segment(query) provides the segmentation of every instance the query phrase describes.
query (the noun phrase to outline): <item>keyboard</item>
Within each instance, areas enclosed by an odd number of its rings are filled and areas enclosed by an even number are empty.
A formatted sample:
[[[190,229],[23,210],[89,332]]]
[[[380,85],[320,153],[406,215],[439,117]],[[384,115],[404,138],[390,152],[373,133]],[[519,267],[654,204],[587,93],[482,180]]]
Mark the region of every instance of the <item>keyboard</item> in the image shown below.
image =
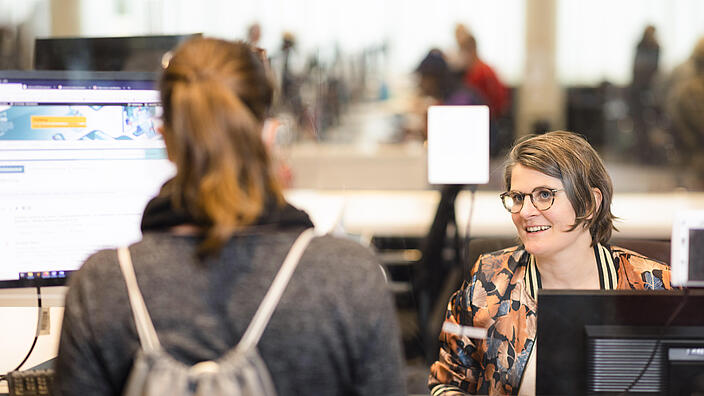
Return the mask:
[[[54,369],[35,369],[37,370],[14,371],[7,374],[9,396],[48,396],[53,394],[54,373]]]

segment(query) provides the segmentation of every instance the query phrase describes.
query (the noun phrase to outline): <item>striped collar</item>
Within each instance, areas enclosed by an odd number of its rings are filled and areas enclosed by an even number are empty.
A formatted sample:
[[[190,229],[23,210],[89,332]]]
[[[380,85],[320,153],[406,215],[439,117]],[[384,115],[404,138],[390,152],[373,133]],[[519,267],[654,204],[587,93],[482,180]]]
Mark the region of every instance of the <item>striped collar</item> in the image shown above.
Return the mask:
[[[594,249],[599,276],[600,289],[605,290],[609,290],[616,289],[617,285],[617,274],[612,255],[609,249],[600,244],[595,244]],[[540,275],[535,261],[535,257],[531,254],[529,257],[525,275],[525,283],[528,289],[529,294],[533,299],[537,298],[538,290],[542,289],[542,285]]]

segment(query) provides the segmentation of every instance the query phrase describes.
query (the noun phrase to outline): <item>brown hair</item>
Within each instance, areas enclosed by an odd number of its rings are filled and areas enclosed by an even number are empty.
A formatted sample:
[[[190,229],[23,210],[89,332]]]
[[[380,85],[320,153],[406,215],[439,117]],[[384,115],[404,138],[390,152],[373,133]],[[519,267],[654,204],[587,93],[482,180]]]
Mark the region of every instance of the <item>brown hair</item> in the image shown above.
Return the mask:
[[[504,176],[507,191],[511,189],[512,168],[517,164],[536,170],[547,175],[561,180],[568,198],[576,214],[576,219],[569,231],[573,230],[580,225],[589,229],[592,239],[592,244],[608,242],[615,227],[612,222],[616,218],[611,211],[611,203],[613,195],[612,182],[599,155],[584,138],[574,133],[565,131],[555,131],[540,135],[531,135],[518,140],[509,154],[506,164]],[[601,205],[597,202],[592,192],[592,188],[598,188],[602,195]]]
[[[198,38],[186,42],[176,50],[160,80],[164,123],[163,134],[170,160],[176,165],[177,173],[169,185],[175,207],[184,209],[200,223],[207,224],[198,253],[201,257],[218,251],[234,232],[254,222],[262,213],[267,203],[274,202],[281,204],[283,200],[282,190],[274,175],[269,155],[261,137],[261,129],[272,101],[273,87],[264,64],[253,48],[242,42],[232,42],[208,38]]]

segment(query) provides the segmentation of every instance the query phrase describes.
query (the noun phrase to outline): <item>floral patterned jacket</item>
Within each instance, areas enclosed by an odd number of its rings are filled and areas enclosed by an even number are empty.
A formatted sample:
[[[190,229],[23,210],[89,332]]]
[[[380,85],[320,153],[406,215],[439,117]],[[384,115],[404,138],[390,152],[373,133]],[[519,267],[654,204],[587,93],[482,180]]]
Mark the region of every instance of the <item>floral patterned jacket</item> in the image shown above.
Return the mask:
[[[428,386],[432,395],[495,394],[517,394],[527,362],[535,342],[537,325],[535,292],[539,286],[531,272],[535,270],[534,260],[520,245],[480,256],[473,268],[470,281],[465,281],[461,289],[452,295],[449,302],[445,320],[451,323],[487,329],[487,339],[481,340],[441,332],[439,359],[431,366]],[[597,244],[595,248],[601,279],[602,289],[671,289],[669,265],[616,246],[608,247]]]

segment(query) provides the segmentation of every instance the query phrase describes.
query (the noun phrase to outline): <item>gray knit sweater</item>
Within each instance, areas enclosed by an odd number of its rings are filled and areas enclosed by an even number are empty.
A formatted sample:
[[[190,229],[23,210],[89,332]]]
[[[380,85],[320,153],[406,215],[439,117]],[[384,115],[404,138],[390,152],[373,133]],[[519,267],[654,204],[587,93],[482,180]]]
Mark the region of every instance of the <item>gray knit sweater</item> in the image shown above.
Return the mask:
[[[399,332],[393,305],[377,261],[369,250],[352,241],[325,236],[313,240],[307,249],[257,347],[271,372],[278,395],[404,395]],[[145,232],[142,241],[130,247],[138,282],[162,345],[173,357],[187,364],[218,358],[238,343],[294,240],[304,227],[289,228],[282,230],[248,233],[233,237],[226,245],[219,256],[202,263],[193,258],[197,242],[193,237],[176,236],[167,232]],[[58,387],[63,395],[120,395],[139,343],[128,300],[125,283],[120,271],[115,250],[104,250],[93,255],[71,279],[67,298],[58,357],[56,363]]]

